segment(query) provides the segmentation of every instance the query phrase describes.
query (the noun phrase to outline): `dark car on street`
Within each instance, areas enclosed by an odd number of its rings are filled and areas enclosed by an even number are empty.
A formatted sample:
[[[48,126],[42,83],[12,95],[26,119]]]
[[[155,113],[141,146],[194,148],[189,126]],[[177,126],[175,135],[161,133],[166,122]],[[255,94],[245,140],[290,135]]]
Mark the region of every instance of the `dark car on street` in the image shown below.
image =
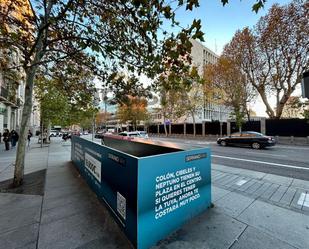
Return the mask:
[[[222,146],[229,146],[227,145],[236,146],[251,147],[254,149],[261,149],[269,146],[273,146],[277,143],[276,142],[274,138],[269,136],[266,136],[260,133],[252,131],[242,131],[244,132],[240,132],[234,133],[229,136],[219,138],[216,143]]]

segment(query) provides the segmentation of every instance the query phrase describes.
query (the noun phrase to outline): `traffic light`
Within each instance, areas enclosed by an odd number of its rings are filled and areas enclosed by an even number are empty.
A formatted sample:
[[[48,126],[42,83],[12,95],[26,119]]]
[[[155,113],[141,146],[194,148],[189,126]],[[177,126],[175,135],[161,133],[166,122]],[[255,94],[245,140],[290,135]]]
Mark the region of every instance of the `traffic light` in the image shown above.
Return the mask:
[[[302,88],[302,97],[305,98],[309,98],[309,71],[308,71],[304,73],[303,72]]]

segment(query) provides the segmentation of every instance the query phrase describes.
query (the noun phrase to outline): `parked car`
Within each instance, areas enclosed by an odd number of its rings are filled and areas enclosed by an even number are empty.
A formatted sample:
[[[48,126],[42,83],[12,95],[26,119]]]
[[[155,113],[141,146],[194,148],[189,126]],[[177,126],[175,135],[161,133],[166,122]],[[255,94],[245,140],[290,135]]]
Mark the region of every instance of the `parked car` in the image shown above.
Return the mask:
[[[224,137],[220,138],[217,140],[217,144],[224,146],[232,145],[237,146],[249,146],[253,148],[254,149],[259,149],[264,148],[269,146],[273,146],[277,143],[276,142],[274,138],[269,136],[266,136],[260,133],[252,131],[242,131],[244,132],[240,132],[234,133],[229,136]]]
[[[101,138],[99,139],[103,138],[104,132],[105,131],[97,131],[95,134],[95,138]]]
[[[147,132],[143,131],[136,131],[128,132],[124,131],[126,132],[122,132],[117,135],[124,136],[133,137],[148,138],[148,136]]]
[[[139,137],[148,139],[149,137],[146,131],[139,131]]]
[[[59,132],[55,130],[51,130],[50,133],[49,137],[57,137],[59,133]]]

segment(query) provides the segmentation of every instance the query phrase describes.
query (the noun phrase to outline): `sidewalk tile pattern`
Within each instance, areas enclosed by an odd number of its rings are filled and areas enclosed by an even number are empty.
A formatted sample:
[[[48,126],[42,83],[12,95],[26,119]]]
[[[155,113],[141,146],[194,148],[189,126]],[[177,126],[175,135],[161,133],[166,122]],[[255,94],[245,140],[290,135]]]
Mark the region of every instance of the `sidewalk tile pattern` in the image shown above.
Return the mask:
[[[304,201],[301,203],[298,201],[301,196],[306,194],[309,190],[304,189],[296,187],[292,184],[292,180],[290,181],[284,179],[283,185],[276,183],[269,182],[268,179],[272,179],[275,177],[265,177],[261,179],[250,178],[249,176],[244,176],[227,172],[223,172],[219,170],[213,169],[212,174],[213,178],[212,179],[213,185],[224,189],[228,191],[232,191],[246,195],[252,198],[264,201],[283,207],[295,210],[309,214],[309,207],[306,206],[305,203],[309,203]],[[243,180],[246,181],[244,184],[239,185],[238,183]],[[284,181],[285,182],[289,182],[289,186],[285,185]]]

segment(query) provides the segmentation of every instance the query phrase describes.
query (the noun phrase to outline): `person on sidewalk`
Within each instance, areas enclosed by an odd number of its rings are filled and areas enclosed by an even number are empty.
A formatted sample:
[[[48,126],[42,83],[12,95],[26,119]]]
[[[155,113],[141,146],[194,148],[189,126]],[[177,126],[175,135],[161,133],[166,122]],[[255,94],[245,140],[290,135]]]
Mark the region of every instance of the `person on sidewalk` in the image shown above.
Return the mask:
[[[7,150],[7,152],[10,148],[10,133],[8,129],[5,129],[4,133],[3,134],[3,141],[5,144],[5,150]]]
[[[12,130],[11,133],[11,144],[13,149],[15,147],[17,142],[18,142],[19,137],[18,133],[14,130]]]
[[[30,130],[29,129],[27,137],[28,143],[28,147],[30,147],[30,145],[32,134]]]
[[[2,141],[2,133],[0,131],[0,144]]]

